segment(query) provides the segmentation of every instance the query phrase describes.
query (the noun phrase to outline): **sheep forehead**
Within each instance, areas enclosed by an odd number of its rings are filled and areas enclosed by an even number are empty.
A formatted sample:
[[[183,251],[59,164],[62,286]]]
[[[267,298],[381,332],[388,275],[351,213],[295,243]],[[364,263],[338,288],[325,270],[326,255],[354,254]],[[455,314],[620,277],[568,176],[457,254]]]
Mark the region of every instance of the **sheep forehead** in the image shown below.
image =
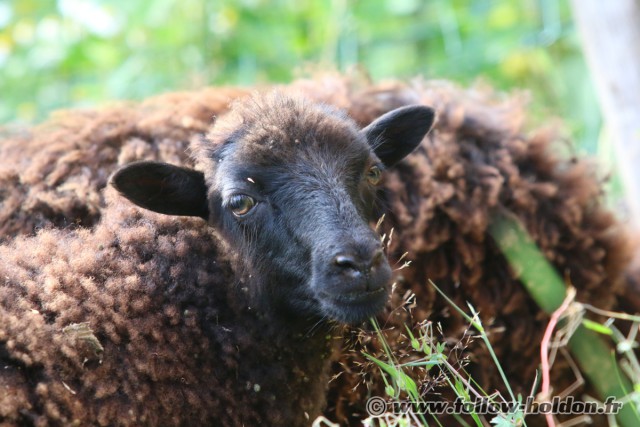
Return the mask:
[[[261,187],[279,187],[284,185],[291,187],[305,182],[312,183],[317,186],[323,183],[333,185],[344,181],[349,177],[362,172],[371,159],[370,148],[366,145],[352,144],[343,149],[336,151],[331,144],[319,144],[300,145],[292,150],[274,150],[261,146],[257,149],[238,145],[235,150],[231,150],[222,162],[218,164],[216,176],[218,188],[237,189],[237,185],[240,181],[246,186],[250,186],[256,183]]]
[[[364,138],[357,133],[337,126],[307,126],[303,123],[296,123],[286,128],[271,126],[266,126],[255,129],[250,129],[236,144],[235,150],[236,158],[245,160],[246,162],[261,165],[295,164],[301,161],[343,163],[355,159],[370,157],[371,151]]]
[[[268,105],[252,117],[243,116],[244,120],[241,127],[243,136],[241,140],[245,151],[270,151],[279,156],[310,149],[323,150],[330,146],[338,150],[361,140],[356,127],[354,123],[342,113],[332,108],[299,100],[292,100],[286,104]]]
[[[219,121],[209,135],[209,140],[221,147],[217,154],[224,158],[234,158],[232,162],[265,167],[275,167],[305,163],[309,166],[326,163],[340,165],[354,163],[359,164],[371,156],[371,150],[354,122],[343,113],[332,107],[278,94],[272,94],[263,98],[251,98],[235,105],[230,114]]]

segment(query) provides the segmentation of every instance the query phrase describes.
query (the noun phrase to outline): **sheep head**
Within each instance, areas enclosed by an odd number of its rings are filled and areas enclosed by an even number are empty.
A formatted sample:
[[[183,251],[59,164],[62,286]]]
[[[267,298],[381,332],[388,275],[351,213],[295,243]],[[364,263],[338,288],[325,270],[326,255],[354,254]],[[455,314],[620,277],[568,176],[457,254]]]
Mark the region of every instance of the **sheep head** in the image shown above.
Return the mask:
[[[218,230],[243,261],[253,296],[267,307],[288,318],[328,318],[347,323],[362,322],[382,309],[388,297],[391,269],[383,253],[379,237],[370,227],[376,195],[383,170],[399,161],[418,146],[433,123],[434,111],[426,106],[407,106],[389,112],[361,130],[343,113],[325,105],[314,104],[300,99],[275,94],[264,98],[254,97],[235,104],[230,113],[219,119],[205,138],[193,146],[196,170],[155,162],[140,162],[124,166],[113,175],[111,183],[122,195],[137,205],[159,213],[202,217]]]

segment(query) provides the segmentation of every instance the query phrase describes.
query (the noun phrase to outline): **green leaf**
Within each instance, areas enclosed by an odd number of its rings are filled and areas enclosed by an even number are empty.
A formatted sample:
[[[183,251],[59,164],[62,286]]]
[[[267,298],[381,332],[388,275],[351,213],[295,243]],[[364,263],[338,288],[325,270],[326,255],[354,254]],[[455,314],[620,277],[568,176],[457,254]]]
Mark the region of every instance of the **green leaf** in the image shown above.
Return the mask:
[[[592,321],[588,319],[583,319],[582,324],[588,329],[601,334],[606,335],[612,335],[613,333],[611,329],[599,323]]]

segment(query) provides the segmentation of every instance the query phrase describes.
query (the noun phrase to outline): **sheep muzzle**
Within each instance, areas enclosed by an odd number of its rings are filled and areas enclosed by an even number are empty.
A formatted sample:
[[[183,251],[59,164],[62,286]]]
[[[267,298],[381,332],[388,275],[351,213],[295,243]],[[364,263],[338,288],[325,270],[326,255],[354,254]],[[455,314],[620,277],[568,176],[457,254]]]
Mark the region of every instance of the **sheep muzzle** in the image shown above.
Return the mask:
[[[379,239],[370,231],[365,237],[358,240],[340,239],[336,241],[348,242],[314,256],[312,281],[311,286],[319,303],[323,314],[338,321],[353,324],[364,321],[382,310],[388,298],[391,275],[391,269],[381,247]]]

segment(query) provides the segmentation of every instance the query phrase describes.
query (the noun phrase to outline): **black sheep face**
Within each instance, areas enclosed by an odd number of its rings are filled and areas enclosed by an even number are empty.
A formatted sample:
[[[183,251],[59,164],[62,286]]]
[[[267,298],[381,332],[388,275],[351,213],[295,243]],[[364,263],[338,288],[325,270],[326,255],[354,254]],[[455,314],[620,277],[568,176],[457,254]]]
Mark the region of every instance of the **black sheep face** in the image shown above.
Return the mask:
[[[194,148],[198,171],[161,163],[143,162],[127,165],[115,173],[111,182],[120,193],[139,206],[164,214],[197,216],[207,220],[239,254],[250,281],[254,297],[265,306],[288,318],[328,318],[347,323],[360,322],[382,310],[388,296],[391,270],[381,247],[380,239],[370,227],[376,192],[383,170],[399,161],[416,148],[432,125],[434,115],[430,107],[408,106],[389,112],[362,130],[343,114],[330,107],[281,96],[274,95],[266,98],[252,98],[234,106],[232,112],[218,121],[209,135]]]

